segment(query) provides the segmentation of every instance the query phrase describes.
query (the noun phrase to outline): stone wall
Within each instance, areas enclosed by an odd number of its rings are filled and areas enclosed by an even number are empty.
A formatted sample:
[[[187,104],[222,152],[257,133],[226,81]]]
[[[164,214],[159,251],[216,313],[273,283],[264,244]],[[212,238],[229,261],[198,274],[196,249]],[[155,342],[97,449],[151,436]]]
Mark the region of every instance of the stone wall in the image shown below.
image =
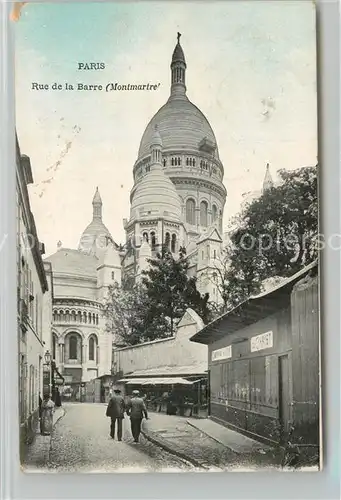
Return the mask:
[[[196,366],[199,373],[207,370],[207,346],[190,342],[190,338],[203,327],[203,323],[199,316],[192,310],[188,309],[179,324],[176,334],[172,337],[165,339],[140,344],[135,346],[122,348],[114,350],[115,372],[120,372],[125,375],[129,374],[136,371],[148,371],[152,372],[155,368],[159,371],[165,368],[165,374],[167,374],[166,368],[171,368],[173,373],[189,367],[194,371]]]

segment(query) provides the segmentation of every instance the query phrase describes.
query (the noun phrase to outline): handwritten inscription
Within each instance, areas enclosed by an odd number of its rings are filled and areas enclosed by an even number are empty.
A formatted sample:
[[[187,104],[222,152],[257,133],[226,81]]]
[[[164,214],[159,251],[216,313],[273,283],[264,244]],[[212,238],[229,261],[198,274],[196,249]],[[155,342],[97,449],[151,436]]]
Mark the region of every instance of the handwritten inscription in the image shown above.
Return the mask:
[[[255,336],[251,338],[251,352],[255,352],[260,351],[264,349],[272,348],[273,346],[273,333],[274,332],[271,331]]]

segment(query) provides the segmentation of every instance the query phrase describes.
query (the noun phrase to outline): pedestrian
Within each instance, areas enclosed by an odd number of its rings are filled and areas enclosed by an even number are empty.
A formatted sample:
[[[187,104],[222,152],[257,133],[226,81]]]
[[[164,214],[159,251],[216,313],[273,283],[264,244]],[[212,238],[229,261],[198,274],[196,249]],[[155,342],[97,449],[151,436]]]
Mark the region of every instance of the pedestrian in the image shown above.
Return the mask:
[[[40,433],[42,433],[42,405],[43,401],[42,400],[40,392],[39,395],[39,419],[40,429]]]
[[[122,427],[124,416],[125,408],[125,404],[124,399],[121,394],[121,390],[117,389],[114,389],[114,395],[110,399],[107,408],[106,412],[106,416],[111,418],[110,435],[112,439],[115,439],[115,428],[117,422],[117,437],[118,441],[122,441]]]
[[[145,404],[143,400],[140,396],[138,390],[134,390],[132,393],[132,397],[127,404],[127,415],[130,416],[131,424],[131,430],[135,443],[138,443],[141,430],[141,425],[143,416],[148,420],[148,415],[147,410]]]
[[[47,393],[44,397],[41,407],[41,434],[45,435],[49,435],[52,433],[53,425],[53,418],[54,404],[50,397]]]
[[[60,393],[58,387],[57,387],[55,391],[55,406],[57,407],[61,407],[61,398]]]

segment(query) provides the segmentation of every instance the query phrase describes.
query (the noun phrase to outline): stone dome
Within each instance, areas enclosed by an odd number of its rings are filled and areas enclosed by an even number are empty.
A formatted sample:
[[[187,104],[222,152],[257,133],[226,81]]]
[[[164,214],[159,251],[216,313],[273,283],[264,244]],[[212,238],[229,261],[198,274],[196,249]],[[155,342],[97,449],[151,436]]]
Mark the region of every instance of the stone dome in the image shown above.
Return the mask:
[[[101,220],[93,220],[86,228],[83,232],[80,239],[78,250],[86,253],[90,253],[96,255],[98,250],[106,248],[108,241],[112,240],[111,234],[104,224]]]
[[[93,219],[83,232],[81,236],[78,248],[79,251],[89,254],[97,255],[108,246],[109,241],[113,242],[112,236],[102,220],[102,202],[98,188],[97,187],[92,201],[93,209]]]
[[[131,219],[143,217],[166,216],[178,221],[180,220],[182,211],[180,198],[173,183],[163,172],[161,168],[152,168],[151,171],[138,183],[132,197],[131,208]]]
[[[158,130],[162,137],[163,147],[163,152],[172,151],[190,150],[199,151],[199,144],[203,139],[207,139],[211,141],[216,145],[216,139],[213,131],[208,121],[202,112],[188,99],[185,94],[179,98],[170,97],[166,104],[160,108],[150,121],[146,128],[141,140],[138,155],[138,161],[146,156],[150,154],[150,149],[156,124],[158,126]],[[214,156],[219,159],[218,147],[216,147]]]

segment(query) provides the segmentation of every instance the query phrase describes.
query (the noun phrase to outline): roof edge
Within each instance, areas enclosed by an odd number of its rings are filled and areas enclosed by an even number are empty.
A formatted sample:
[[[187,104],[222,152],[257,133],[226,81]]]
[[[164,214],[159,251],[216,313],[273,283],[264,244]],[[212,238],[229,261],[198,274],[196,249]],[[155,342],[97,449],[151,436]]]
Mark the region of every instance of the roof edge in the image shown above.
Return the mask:
[[[236,306],[230,310],[224,313],[218,317],[190,338],[189,340],[193,342],[202,343],[208,346],[208,342],[202,342],[203,334],[208,332],[212,328],[218,324],[218,323],[234,313],[239,309],[246,306],[252,302],[269,296],[291,284],[296,282],[302,277],[309,273],[313,268],[318,267],[319,262],[317,258],[316,260],[279,284],[272,289],[253,296],[251,296],[247,299],[241,302]],[[214,341],[213,336],[211,341]]]

